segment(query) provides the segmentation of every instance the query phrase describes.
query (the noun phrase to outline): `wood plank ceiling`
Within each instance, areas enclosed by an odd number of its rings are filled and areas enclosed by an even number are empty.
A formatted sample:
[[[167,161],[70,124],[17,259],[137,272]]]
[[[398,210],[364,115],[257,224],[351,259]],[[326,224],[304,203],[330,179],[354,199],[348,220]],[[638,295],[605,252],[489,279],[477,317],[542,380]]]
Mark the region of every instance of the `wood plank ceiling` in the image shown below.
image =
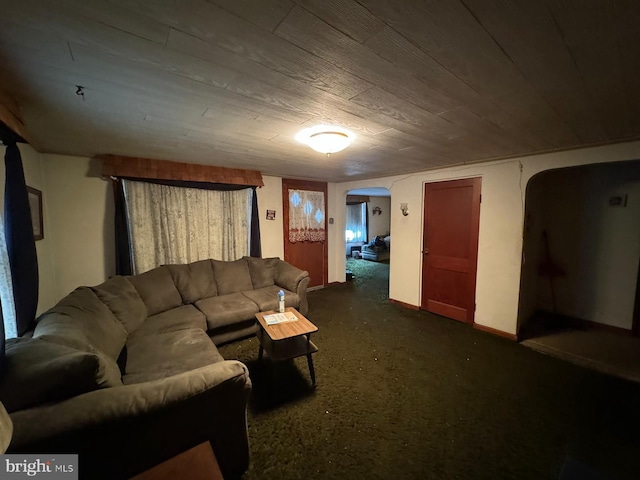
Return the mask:
[[[36,148],[40,151],[85,156],[116,154],[259,170],[266,174],[337,182],[419,171],[439,167],[640,138],[640,3],[636,0],[433,0],[429,1],[367,0],[4,0],[0,22],[0,88],[17,101]],[[320,123],[338,124],[354,131],[358,138],[347,150],[327,157],[297,143],[293,137],[302,128]],[[83,86],[84,96],[76,95],[77,84]]]

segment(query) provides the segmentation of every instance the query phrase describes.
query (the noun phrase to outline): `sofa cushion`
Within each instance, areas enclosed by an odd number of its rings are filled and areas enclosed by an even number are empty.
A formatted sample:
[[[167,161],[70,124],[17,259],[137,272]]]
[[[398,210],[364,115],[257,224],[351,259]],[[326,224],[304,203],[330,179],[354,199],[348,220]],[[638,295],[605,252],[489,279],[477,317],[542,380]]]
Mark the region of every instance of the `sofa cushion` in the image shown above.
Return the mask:
[[[139,293],[147,308],[148,315],[154,315],[182,305],[182,297],[177,289],[169,270],[166,266],[162,266],[143,273],[128,278]]]
[[[115,361],[118,357],[126,341],[127,333],[124,327],[104,303],[87,287],[79,287],[61,300],[58,304],[39,317],[34,332],[34,338],[41,338],[50,342],[65,345],[78,350],[89,352],[101,352],[107,357]]]
[[[224,261],[212,260],[216,280],[218,295],[224,295],[234,293],[238,293],[247,290],[251,290],[253,286],[246,258],[242,258],[235,261]]]
[[[265,287],[271,286],[275,284],[275,277],[278,264],[281,260],[278,258],[265,258],[267,259],[252,257],[244,257],[247,262],[252,282],[253,289],[259,289]]]
[[[184,305],[159,314],[148,317],[145,322],[128,338],[157,333],[165,331],[173,331],[188,328],[194,328],[206,331],[207,325],[206,318],[204,314],[192,305]]]
[[[97,354],[79,351],[66,346],[48,342],[38,338],[14,338],[7,341],[6,363],[0,376],[0,399],[10,413],[15,411],[46,403],[59,401],[103,387],[121,385],[119,374],[114,377]]]
[[[133,285],[126,277],[120,276],[114,276],[103,283],[97,286],[91,288],[96,295],[111,311],[123,325],[128,333],[135,331],[142,323],[147,316],[147,309],[142,299]]]
[[[137,335],[131,338],[127,345],[128,357],[125,374],[122,381],[126,384],[140,383],[167,377],[205,366],[223,360],[216,347],[206,333],[199,329],[184,329],[175,331],[165,331],[147,335]]]
[[[243,321],[252,319],[255,314],[259,312],[258,305],[241,293],[235,293],[201,300],[195,303],[196,307],[206,315],[208,327],[211,329]]]
[[[211,260],[203,260],[184,265],[167,265],[176,286],[182,298],[183,303],[188,304],[194,303],[198,300],[211,297],[217,295],[217,289]]]
[[[255,319],[252,320],[241,322],[235,324],[217,328],[208,332],[209,335],[214,344],[219,345],[232,341],[257,334],[260,328]]]
[[[276,310],[278,307],[278,293],[281,289],[285,294],[285,307],[292,307],[296,308],[300,305],[300,300],[297,294],[284,289],[278,286],[274,285],[268,287],[242,292],[244,295],[257,305],[260,311]]]

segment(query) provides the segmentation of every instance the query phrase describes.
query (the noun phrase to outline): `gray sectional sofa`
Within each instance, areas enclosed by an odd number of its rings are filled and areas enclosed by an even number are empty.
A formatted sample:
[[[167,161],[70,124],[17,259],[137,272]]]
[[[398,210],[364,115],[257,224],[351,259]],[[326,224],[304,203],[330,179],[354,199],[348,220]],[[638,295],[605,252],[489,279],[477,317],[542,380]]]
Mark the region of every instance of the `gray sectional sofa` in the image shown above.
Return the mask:
[[[362,246],[361,251],[361,257],[367,260],[376,261],[385,261],[390,259],[390,236],[376,236],[370,243]]]
[[[14,426],[13,437],[7,453],[79,453],[81,478],[127,478],[204,441],[210,441],[225,479],[239,478],[248,468],[249,455],[246,425],[246,408],[251,384],[246,366],[237,361],[223,359],[216,348],[217,344],[252,334],[256,331],[255,312],[277,308],[277,291],[284,289],[286,304],[306,313],[308,308],[306,292],[309,281],[308,273],[276,258],[266,259],[246,257],[232,262],[205,260],[185,265],[167,265],[130,277],[115,276],[95,287],[79,287],[39,318],[31,335],[8,341],[0,379],[0,399],[9,413]]]

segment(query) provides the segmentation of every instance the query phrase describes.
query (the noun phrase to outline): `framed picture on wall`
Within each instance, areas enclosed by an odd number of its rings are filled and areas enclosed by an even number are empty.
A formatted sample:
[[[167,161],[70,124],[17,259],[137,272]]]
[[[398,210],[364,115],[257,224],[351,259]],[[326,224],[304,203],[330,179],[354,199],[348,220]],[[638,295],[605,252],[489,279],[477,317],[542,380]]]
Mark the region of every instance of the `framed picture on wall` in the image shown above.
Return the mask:
[[[41,240],[44,238],[43,221],[42,192],[34,188],[27,186],[29,204],[31,213],[32,227],[33,225],[34,240]]]

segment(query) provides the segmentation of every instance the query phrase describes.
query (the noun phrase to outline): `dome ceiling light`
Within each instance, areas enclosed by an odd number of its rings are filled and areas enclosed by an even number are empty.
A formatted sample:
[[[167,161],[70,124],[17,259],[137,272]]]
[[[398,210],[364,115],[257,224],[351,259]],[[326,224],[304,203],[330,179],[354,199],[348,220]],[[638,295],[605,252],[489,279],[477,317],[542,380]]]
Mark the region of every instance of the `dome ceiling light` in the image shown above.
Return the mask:
[[[294,137],[299,142],[307,145],[314,150],[321,153],[329,154],[336,153],[345,149],[351,144],[355,137],[353,133],[348,130],[338,126],[322,125],[319,125],[302,130]]]

